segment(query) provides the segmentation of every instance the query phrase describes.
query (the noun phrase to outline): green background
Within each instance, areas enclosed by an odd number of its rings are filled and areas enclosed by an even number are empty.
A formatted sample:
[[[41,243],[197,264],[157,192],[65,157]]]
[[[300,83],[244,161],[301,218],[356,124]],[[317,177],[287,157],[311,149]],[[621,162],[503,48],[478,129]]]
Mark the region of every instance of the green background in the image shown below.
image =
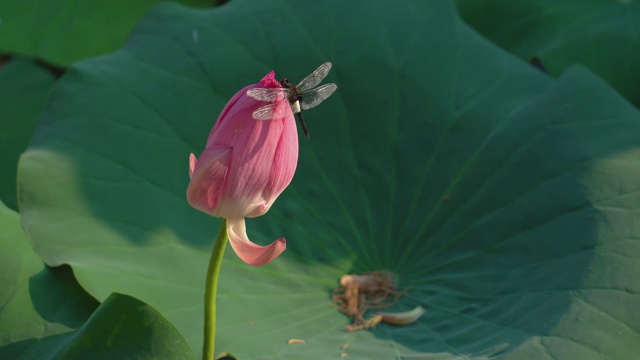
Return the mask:
[[[536,9],[498,1],[311,2],[234,0],[213,9],[199,9],[169,2],[155,7],[132,29],[123,25],[122,33],[132,32],[124,45],[105,34],[101,50],[86,53],[61,50],[59,54],[14,49],[11,41],[0,36],[0,48],[8,55],[25,52],[38,61],[12,56],[1,69],[2,87],[25,88],[0,107],[7,139],[34,137],[5,145],[21,156],[17,167],[18,207],[2,210],[0,218],[10,230],[0,234],[3,256],[21,263],[7,262],[2,289],[3,306],[0,312],[0,354],[10,358],[76,358],[90,353],[97,357],[191,359],[201,351],[203,286],[208,257],[219,221],[187,205],[188,153],[199,154],[222,107],[237,90],[258,80],[270,69],[297,82],[326,60],[334,64],[326,82],[336,82],[338,91],[320,106],[305,113],[312,140],[300,139],[300,159],[294,180],[264,217],[246,220],[250,239],[264,245],[283,235],[289,247],[275,262],[257,269],[242,263],[230,249],[223,262],[220,286],[217,349],[245,359],[330,359],[346,353],[349,359],[629,359],[640,347],[638,212],[640,181],[640,117],[629,84],[638,85],[632,67],[610,65],[615,52],[596,49],[599,43],[560,35],[557,24],[577,26],[571,12],[554,11],[555,21],[545,17],[520,31],[504,31],[498,36],[481,24],[500,24],[500,19],[531,19]],[[404,327],[380,325],[375,330],[345,333],[349,320],[336,309],[330,297],[342,274],[384,269],[395,273],[401,287],[413,288],[392,311],[402,311],[421,305],[428,311],[417,323]],[[563,65],[539,50],[547,40],[583,49],[582,55],[563,56]],[[638,18],[637,4],[627,3],[611,19],[612,24]],[[638,36],[619,36],[607,27],[613,47],[632,48]],[[3,175],[3,194],[15,194],[16,182]],[[588,15],[608,11],[609,7],[592,0]],[[539,59],[545,71],[529,64],[531,56]],[[106,55],[68,64],[84,57],[109,51]],[[290,338],[305,339],[305,344],[286,345]],[[65,300],[62,306],[49,299],[52,293]],[[26,31],[15,37],[27,42],[31,36]],[[52,68],[65,72],[59,80]],[[6,171],[15,171],[16,157]],[[83,20],[91,15],[76,9]]]

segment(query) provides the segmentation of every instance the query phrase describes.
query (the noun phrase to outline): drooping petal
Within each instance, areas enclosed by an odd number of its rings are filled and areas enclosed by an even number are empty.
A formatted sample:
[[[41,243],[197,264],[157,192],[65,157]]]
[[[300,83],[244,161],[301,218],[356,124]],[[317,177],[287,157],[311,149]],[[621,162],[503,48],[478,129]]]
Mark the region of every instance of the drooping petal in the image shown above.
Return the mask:
[[[267,246],[260,246],[250,241],[246,233],[245,221],[242,217],[241,219],[226,219],[227,231],[230,243],[238,257],[247,264],[255,266],[261,266],[270,262],[279,256],[286,248],[286,242],[284,238],[280,238]]]
[[[190,157],[190,168],[191,180],[187,189],[187,200],[192,207],[218,217],[218,209],[224,192],[224,188],[232,154],[232,149],[228,147],[209,147],[201,154],[200,159],[196,159],[193,153]]]

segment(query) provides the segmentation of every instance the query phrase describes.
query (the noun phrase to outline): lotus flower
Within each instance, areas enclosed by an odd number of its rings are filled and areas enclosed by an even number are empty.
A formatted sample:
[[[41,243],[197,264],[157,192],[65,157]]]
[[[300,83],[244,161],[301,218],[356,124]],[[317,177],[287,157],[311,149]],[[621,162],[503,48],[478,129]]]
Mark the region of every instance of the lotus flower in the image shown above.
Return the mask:
[[[198,159],[191,153],[189,168],[191,178],[187,191],[188,202],[195,208],[212,215],[226,219],[227,232],[230,243],[241,260],[251,265],[260,266],[268,263],[280,255],[286,248],[285,238],[280,238],[267,246],[260,246],[250,241],[246,233],[245,217],[257,217],[265,214],[279,195],[291,182],[297,165],[298,151],[298,141],[295,120],[288,101],[274,101],[278,105],[271,120],[255,120],[252,116],[253,111],[266,104],[245,95],[247,90],[256,87],[267,88],[282,87],[275,79],[273,70],[257,84],[251,85],[241,90],[227,103],[209,135],[205,149]]]

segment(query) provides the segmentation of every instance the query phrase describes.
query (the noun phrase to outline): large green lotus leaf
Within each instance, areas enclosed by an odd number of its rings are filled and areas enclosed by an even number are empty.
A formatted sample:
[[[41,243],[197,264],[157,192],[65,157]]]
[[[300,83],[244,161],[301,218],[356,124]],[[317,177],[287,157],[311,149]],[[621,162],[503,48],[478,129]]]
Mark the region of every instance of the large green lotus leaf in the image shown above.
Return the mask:
[[[184,339],[172,325],[164,319],[158,311],[132,297],[120,294],[113,293],[104,301],[82,328],[79,329],[55,355],[56,360],[97,359],[111,360],[116,359],[173,359],[177,360],[194,359],[194,354]]]
[[[0,203],[0,359],[44,359],[46,354],[50,354],[78,328],[82,325],[97,306],[97,302],[79,286],[68,267],[52,269],[46,267],[32,249],[21,226],[19,214]]]
[[[327,60],[335,65],[327,80],[338,84],[338,91],[320,106],[305,113],[312,140],[301,139],[300,159],[295,179],[266,216],[248,220],[249,236],[262,245],[284,235],[289,249],[273,263],[257,269],[244,264],[229,250],[220,274],[218,348],[246,359],[326,359],[340,356],[344,344],[349,359],[436,358],[480,359],[493,356],[505,359],[623,359],[635,356],[640,337],[638,214],[640,182],[640,113],[607,85],[583,67],[571,69],[555,80],[495,47],[462,23],[450,1],[356,2],[330,1],[316,2],[236,0],[211,11],[199,11],[172,4],[162,5],[146,16],[121,52],[75,64],[57,85],[43,120],[18,168],[23,221],[39,254],[50,264],[70,264],[82,285],[94,296],[103,300],[113,291],[130,294],[156,308],[175,325],[197,352],[201,347],[203,286],[208,257],[219,221],[189,207],[185,200],[188,154],[202,152],[208,133],[225,102],[239,89],[258,80],[271,69],[296,81]],[[421,304],[428,310],[419,322],[407,327],[378,326],[375,330],[344,333],[348,321],[331,303],[331,292],[343,273],[386,269],[398,275],[400,288],[414,286],[394,309],[405,310]],[[307,343],[286,345],[290,338],[304,339]]]
[[[55,80],[54,75],[44,68],[36,64],[32,60],[23,58],[14,58],[0,68],[0,198],[10,208],[17,210],[16,181],[16,170],[19,156],[27,147],[31,136],[43,112],[48,95]]]
[[[98,307],[98,303],[79,286],[69,268],[48,268],[33,251],[21,226],[19,215],[0,202],[0,312],[0,359],[36,359],[53,358],[61,360],[68,359],[131,359],[135,358],[194,359],[194,354],[177,330],[154,309],[136,299],[122,295],[114,294]]]
[[[136,23],[149,9],[162,1],[156,0],[111,0],[107,1],[93,0],[76,1],[72,0],[2,0],[0,4],[0,53],[20,53],[43,59],[53,64],[65,67],[78,60],[112,51],[122,46]],[[213,0],[177,0],[191,6],[203,7],[212,6]]]
[[[457,0],[460,12],[465,21],[497,44],[528,61],[533,58],[537,58],[545,69],[556,77],[573,64],[584,64],[608,82],[636,106],[640,106],[640,33],[638,26],[640,22],[640,3],[635,1],[581,0],[512,1],[507,0]]]

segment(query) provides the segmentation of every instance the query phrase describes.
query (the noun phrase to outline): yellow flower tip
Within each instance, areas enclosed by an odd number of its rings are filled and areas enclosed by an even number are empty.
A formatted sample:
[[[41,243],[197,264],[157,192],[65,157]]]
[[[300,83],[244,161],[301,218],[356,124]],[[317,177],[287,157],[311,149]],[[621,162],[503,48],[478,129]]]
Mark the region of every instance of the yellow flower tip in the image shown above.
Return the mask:
[[[409,311],[396,313],[380,312],[375,315],[381,316],[381,320],[384,322],[395,325],[406,325],[411,324],[415,322],[425,313],[425,309],[421,306],[417,306],[417,307]]]

